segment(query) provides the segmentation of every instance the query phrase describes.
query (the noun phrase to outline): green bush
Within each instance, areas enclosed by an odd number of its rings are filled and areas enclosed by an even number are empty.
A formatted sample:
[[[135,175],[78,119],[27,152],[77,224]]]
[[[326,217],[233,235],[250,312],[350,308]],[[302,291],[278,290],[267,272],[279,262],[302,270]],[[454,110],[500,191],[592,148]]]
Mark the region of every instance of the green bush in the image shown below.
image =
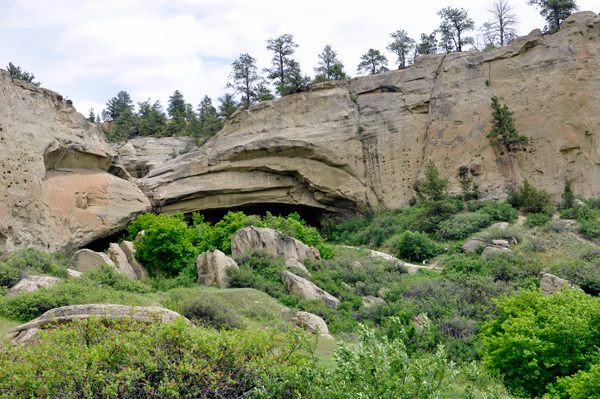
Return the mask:
[[[48,254],[32,248],[21,249],[12,253],[6,263],[8,267],[21,273],[40,273],[49,274],[60,277],[66,277],[66,270],[69,260],[65,255],[59,254]]]
[[[89,280],[91,284],[102,287],[112,288],[118,291],[122,291],[135,293],[146,294],[152,292],[151,287],[141,281],[132,279],[118,272],[111,266],[103,265],[101,269],[89,271],[82,275],[81,279],[85,280]]]
[[[579,233],[588,238],[592,239],[596,239],[600,238],[600,220],[587,219],[589,220],[584,220],[580,222],[577,228]]]
[[[19,270],[8,265],[4,263],[0,262],[0,288],[11,288],[19,282],[21,275]]]
[[[488,213],[475,212],[477,213],[470,213],[455,215],[449,219],[439,224],[437,231],[437,235],[442,238],[448,240],[457,240],[465,238],[476,232],[477,232],[489,226],[493,219]]]
[[[556,383],[549,389],[550,394],[548,399],[600,399],[600,364],[598,361],[590,367],[589,371],[580,371],[572,376],[563,377],[558,379]]]
[[[245,325],[234,311],[227,306],[218,302],[212,297],[202,297],[183,305],[183,315],[189,319],[197,322],[202,325],[220,330],[244,329]]]
[[[486,204],[481,208],[480,212],[486,213],[491,216],[493,220],[498,222],[505,221],[510,223],[514,223],[518,218],[519,214],[517,210],[511,206],[508,202],[490,202],[492,201],[484,203]]]
[[[140,216],[128,226],[129,238],[133,240],[140,231],[146,231],[143,240],[135,242],[136,251],[136,258],[144,263],[154,274],[163,272],[168,276],[176,276],[187,264],[190,258],[195,258],[199,253],[196,245],[199,239],[197,230],[189,228],[181,214],[171,215],[163,214],[157,215],[149,213]]]
[[[418,262],[435,257],[439,252],[438,245],[425,233],[406,231],[402,235],[399,241],[398,252],[398,257],[401,259],[406,259],[410,261],[418,261]]]
[[[337,242],[343,242],[350,245],[360,246],[361,245],[368,245],[373,241],[374,245],[378,246],[382,245],[385,240],[395,234],[404,230],[406,223],[402,223],[403,210],[374,212],[368,209],[365,216],[348,220],[341,224],[335,226],[329,232],[329,240]],[[404,213],[409,213],[413,210],[408,210]]]
[[[529,397],[541,397],[558,378],[570,376],[581,370],[586,370],[588,366],[597,356],[597,348],[600,343],[600,299],[592,297],[578,290],[567,289],[549,296],[541,295],[538,289],[524,290],[510,297],[504,297],[497,302],[498,310],[496,319],[489,322],[483,327],[483,336],[486,349],[484,360],[491,372],[503,375],[505,384],[512,392]]]
[[[534,227],[543,226],[550,222],[551,218],[551,217],[545,214],[541,213],[532,213],[527,216],[527,217],[525,221],[525,226],[530,228]]]

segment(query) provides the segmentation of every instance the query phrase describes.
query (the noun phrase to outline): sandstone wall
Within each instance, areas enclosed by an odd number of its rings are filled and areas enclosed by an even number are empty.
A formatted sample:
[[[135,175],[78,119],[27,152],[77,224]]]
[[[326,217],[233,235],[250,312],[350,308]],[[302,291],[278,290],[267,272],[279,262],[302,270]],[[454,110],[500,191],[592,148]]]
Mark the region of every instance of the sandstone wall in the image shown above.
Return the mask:
[[[423,177],[423,165],[431,158],[444,175],[450,177],[450,191],[460,192],[459,174],[479,183],[485,198],[492,199],[503,198],[510,186],[510,173],[506,156],[499,148],[493,148],[485,137],[491,126],[491,96],[500,96],[514,113],[519,131],[531,139],[530,146],[515,153],[516,174],[519,184],[525,177],[535,186],[549,191],[555,200],[559,198],[566,178],[571,180],[575,193],[588,197],[600,195],[600,17],[589,11],[570,16],[559,33],[544,36],[538,29],[505,47],[488,53],[453,53],[418,57],[413,67],[383,74],[357,78],[347,82],[328,82],[316,85],[304,92],[255,105],[232,116],[221,132],[201,148],[155,168],[139,183],[156,208],[165,212],[224,209],[257,203],[299,205],[342,216],[364,211],[368,207],[403,207],[414,194],[413,184]]]
[[[74,109],[71,102],[64,99],[60,94],[19,81],[11,79],[6,71],[0,70],[0,250],[31,247],[54,252],[59,251],[70,254],[80,247],[92,241],[118,232],[132,219],[149,207],[148,200],[132,181],[115,152],[108,144],[103,133]]]

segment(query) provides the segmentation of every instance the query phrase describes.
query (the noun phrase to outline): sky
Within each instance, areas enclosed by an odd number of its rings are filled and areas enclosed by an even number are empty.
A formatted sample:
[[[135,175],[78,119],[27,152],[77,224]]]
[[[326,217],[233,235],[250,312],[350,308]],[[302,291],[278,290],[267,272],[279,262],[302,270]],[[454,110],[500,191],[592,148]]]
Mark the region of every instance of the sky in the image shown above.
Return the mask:
[[[77,110],[87,116],[91,107],[99,114],[107,102],[121,90],[127,91],[135,103],[149,99],[161,101],[165,109],[170,95],[179,89],[187,102],[197,106],[205,95],[211,97],[216,106],[222,94],[233,91],[225,88],[231,69],[231,63],[246,52],[257,59],[259,70],[270,66],[271,55],[266,49],[266,40],[284,34],[292,34],[298,46],[295,55],[304,73],[313,77],[319,54],[328,43],[336,52],[353,78],[361,55],[373,48],[384,52],[390,61],[388,67],[394,68],[395,57],[384,48],[391,42],[390,33],[403,28],[416,40],[423,33],[431,33],[441,23],[436,11],[448,6],[466,9],[478,28],[492,17],[488,10],[493,0],[432,0],[410,1],[370,0],[355,3],[337,0],[305,0],[301,1],[271,0],[167,0],[0,0],[0,68],[5,69],[10,62],[35,75],[44,87],[58,92],[73,101]],[[509,0],[519,18],[518,30],[522,36],[546,23],[535,7],[527,5],[527,0]],[[600,11],[600,0],[576,0],[580,10]]]

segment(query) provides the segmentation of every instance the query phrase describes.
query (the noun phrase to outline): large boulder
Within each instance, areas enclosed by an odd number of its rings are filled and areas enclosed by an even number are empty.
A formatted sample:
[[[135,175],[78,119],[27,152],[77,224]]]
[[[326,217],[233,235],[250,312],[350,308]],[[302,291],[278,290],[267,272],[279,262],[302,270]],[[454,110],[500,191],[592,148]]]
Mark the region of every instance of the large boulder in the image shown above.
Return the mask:
[[[369,308],[377,304],[381,304],[385,303],[384,299],[383,299],[379,297],[375,297],[370,295],[366,295],[368,296],[362,297],[362,301],[363,305],[365,308]]]
[[[305,266],[301,263],[295,259],[291,258],[285,262],[285,266],[290,269],[303,272],[307,274],[310,274]]]
[[[200,254],[197,258],[198,282],[208,286],[214,286],[223,289],[228,287],[227,269],[231,267],[238,268],[237,263],[232,259],[219,250],[209,251]]]
[[[506,252],[511,252],[511,250],[505,247],[495,246],[487,246],[482,253],[482,258],[486,259],[491,256],[493,256],[499,253]]]
[[[295,325],[302,328],[306,331],[310,333],[316,334],[317,330],[319,331],[319,335],[326,338],[330,339],[334,339],[329,333],[328,327],[324,320],[320,317],[314,314],[306,312],[300,311],[295,314],[295,315],[292,321]]]
[[[323,300],[329,307],[336,309],[339,305],[340,301],[336,298],[309,281],[290,272],[284,270],[282,273],[282,281],[287,291],[291,294],[297,294],[301,299],[312,300]]]
[[[96,240],[113,235],[123,230],[129,222],[150,208],[149,201],[135,184],[119,160],[117,153],[108,143],[102,130],[90,122],[73,108],[71,101],[66,100],[58,93],[14,79],[5,70],[0,70],[0,217],[0,250],[32,247],[43,251],[60,252],[71,255],[78,249]]]
[[[15,296],[23,292],[33,292],[41,288],[44,288],[56,285],[60,282],[60,278],[55,277],[41,276],[29,275],[20,280],[16,285],[11,288],[7,295],[8,296]]]
[[[302,92],[252,105],[233,114],[218,134],[200,148],[154,168],[140,183],[155,208],[169,213],[227,209],[268,204],[302,208],[316,215],[349,216],[378,205],[389,210],[406,206],[416,193],[414,184],[424,177],[424,167],[430,159],[449,180],[448,192],[460,194],[463,178],[478,183],[483,199],[504,199],[512,183],[511,171],[502,148],[491,145],[485,134],[491,127],[490,97],[500,96],[514,114],[518,131],[531,141],[526,151],[514,151],[513,162],[517,182],[527,179],[536,188],[547,190],[555,201],[559,201],[565,180],[572,181],[573,191],[589,197],[600,193],[600,63],[600,16],[593,12],[579,12],[566,19],[559,32],[548,36],[538,29],[491,52],[459,52],[418,56],[411,67],[339,82],[325,82],[312,85]]]
[[[82,273],[88,271],[101,269],[104,264],[109,265],[115,267],[115,264],[110,258],[107,254],[93,251],[88,249],[81,249],[74,254],[70,261],[68,268]]]
[[[571,283],[567,280],[563,279],[551,274],[541,272],[539,277],[540,279],[540,288],[543,294],[550,295],[559,291],[564,287],[578,288],[576,285]]]
[[[485,247],[485,243],[482,239],[477,237],[473,237],[466,242],[461,246],[461,250],[465,253],[473,253],[480,247]]]
[[[117,268],[120,273],[132,279],[137,279],[138,277],[133,268],[130,264],[126,255],[119,245],[115,243],[110,243],[107,253],[109,257],[113,262]]]
[[[236,257],[250,250],[264,250],[276,256],[282,256],[288,259],[294,259],[301,262],[307,259],[320,259],[320,255],[317,249],[309,246],[296,239],[269,228],[259,228],[250,226],[239,230],[232,235],[231,241],[232,255]]]
[[[140,307],[109,304],[88,304],[86,305],[74,305],[52,309],[46,312],[39,317],[29,322],[11,329],[4,340],[16,343],[31,341],[35,338],[35,333],[41,329],[46,329],[78,319],[86,319],[92,316],[111,320],[116,319],[129,319],[150,322],[158,321],[165,322],[171,322],[182,316],[174,311],[159,307]]]
[[[149,274],[147,270],[135,257],[136,250],[134,246],[133,242],[127,241],[126,240],[121,243],[120,247],[134,271],[138,279],[143,279],[148,278]]]

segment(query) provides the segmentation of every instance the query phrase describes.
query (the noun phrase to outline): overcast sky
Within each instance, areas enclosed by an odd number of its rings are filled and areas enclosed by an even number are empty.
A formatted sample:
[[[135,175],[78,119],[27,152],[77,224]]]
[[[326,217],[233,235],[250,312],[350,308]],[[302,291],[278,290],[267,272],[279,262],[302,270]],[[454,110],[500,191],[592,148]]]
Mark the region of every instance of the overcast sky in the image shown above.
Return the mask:
[[[277,0],[220,0],[216,1],[196,0],[0,0],[0,68],[4,68],[11,62],[34,74],[43,87],[56,91],[73,100],[77,110],[87,116],[90,107],[101,113],[107,100],[122,90],[128,91],[135,103],[151,98],[162,102],[165,108],[169,97],[177,88],[195,108],[205,95],[211,96],[214,104],[227,90],[225,86],[232,62],[245,52],[258,59],[259,70],[269,66],[270,56],[265,47],[265,40],[287,33],[292,34],[297,45],[296,56],[304,73],[314,77],[313,67],[317,66],[318,55],[326,44],[331,44],[351,76],[355,76],[360,57],[371,47],[383,51],[391,40],[389,34],[398,29],[405,29],[415,40],[423,33],[431,33],[439,24],[438,10],[447,6],[466,8],[478,27],[492,16],[487,11],[493,0],[446,0],[396,1],[370,0],[366,1],[316,0],[293,1]],[[518,28],[522,36],[546,24],[537,9],[527,5],[527,0],[510,0],[520,19]],[[576,0],[581,10],[600,11],[599,0]],[[395,56],[386,52],[390,69],[394,67]]]

